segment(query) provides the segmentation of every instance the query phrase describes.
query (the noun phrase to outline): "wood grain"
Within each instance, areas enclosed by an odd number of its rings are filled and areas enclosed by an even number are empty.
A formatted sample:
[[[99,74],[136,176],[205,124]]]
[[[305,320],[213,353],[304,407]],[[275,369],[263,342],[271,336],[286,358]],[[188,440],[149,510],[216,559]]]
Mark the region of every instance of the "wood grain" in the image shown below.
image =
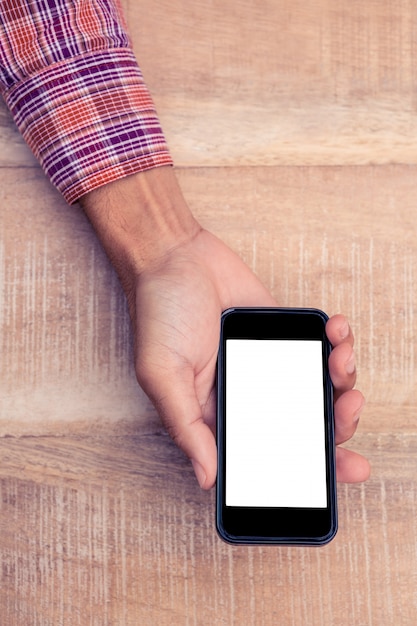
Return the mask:
[[[350,445],[370,457],[373,477],[364,485],[339,485],[340,528],[336,539],[324,549],[226,546],[214,531],[214,496],[200,491],[187,461],[166,435],[152,406],[136,384],[133,368],[130,327],[121,288],[80,208],[69,208],[47,182],[2,105],[0,113],[0,625],[13,626],[415,626],[417,610],[417,486],[416,368],[417,186],[415,97],[416,7],[410,0],[330,1],[245,0],[200,2],[125,0],[127,20],[146,80],[151,88],[178,167],[179,182],[198,220],[228,243],[245,259],[284,306],[318,306],[332,313],[345,311],[355,327],[359,386],[368,398],[358,433]]]
[[[380,471],[366,486],[344,486],[339,489],[340,529],[335,541],[324,549],[308,549],[226,546],[214,533],[213,494],[199,492],[188,465],[166,436],[113,437],[111,446],[108,438],[70,437],[1,439],[0,524],[2,539],[2,582],[0,596],[3,616],[7,616],[7,624],[77,625],[138,624],[236,625],[311,624],[412,624],[415,617],[414,584],[416,580],[416,529],[413,523],[416,514],[415,481],[417,450],[415,436],[397,443],[386,437],[372,443],[374,457],[383,456],[385,468],[410,460],[403,474]]]
[[[346,311],[356,329],[361,384],[374,401],[401,406],[413,401],[416,379],[415,371],[416,299],[414,284],[417,271],[417,227],[412,218],[417,192],[414,182],[417,168],[410,166],[356,167],[185,169],[177,172],[185,194],[199,221],[230,244],[258,274],[279,301],[287,306],[319,306],[331,313]],[[37,170],[2,170],[2,249],[0,267],[2,282],[2,387],[0,431],[4,434],[52,433],[64,422],[73,428],[104,429],[123,422],[128,429],[140,423],[145,430],[154,422],[152,411],[135,383],[129,322],[122,291],[87,221],[78,209],[68,209]],[[19,212],[9,199],[19,188]]]
[[[189,3],[158,0],[149,12],[146,2],[128,3],[128,14],[132,35],[145,76],[151,86],[178,165],[212,165],[259,164],[278,165],[392,163],[416,163],[416,135],[415,98],[416,6],[409,0],[372,0],[368,2],[335,0],[318,0],[308,3],[297,0],[235,0],[231,2]]]
[[[228,2],[213,0],[209,3],[157,0],[150,5],[147,0],[124,0],[129,28],[142,70],[154,96],[160,116],[176,162],[180,166],[259,165],[300,165],[417,163],[417,148],[414,139],[417,134],[415,83],[416,77],[416,5],[410,0],[371,0],[367,1],[317,0],[307,3],[300,0],[235,0]],[[0,151],[0,165],[20,164],[33,166],[33,158],[16,133],[4,121],[3,111],[0,115],[0,140],[4,141],[5,150]]]

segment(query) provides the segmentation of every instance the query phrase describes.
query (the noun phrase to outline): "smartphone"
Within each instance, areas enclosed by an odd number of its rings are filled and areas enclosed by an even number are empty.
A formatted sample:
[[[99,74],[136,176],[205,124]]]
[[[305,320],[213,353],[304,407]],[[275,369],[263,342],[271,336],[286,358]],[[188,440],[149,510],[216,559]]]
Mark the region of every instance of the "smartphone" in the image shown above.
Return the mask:
[[[328,370],[328,359],[331,347],[325,333],[326,313],[315,309],[259,308],[234,308],[224,312],[221,319],[221,332],[217,371],[217,424],[218,470],[216,493],[216,526],[221,538],[230,543],[256,544],[324,545],[333,538],[337,530],[333,390]]]

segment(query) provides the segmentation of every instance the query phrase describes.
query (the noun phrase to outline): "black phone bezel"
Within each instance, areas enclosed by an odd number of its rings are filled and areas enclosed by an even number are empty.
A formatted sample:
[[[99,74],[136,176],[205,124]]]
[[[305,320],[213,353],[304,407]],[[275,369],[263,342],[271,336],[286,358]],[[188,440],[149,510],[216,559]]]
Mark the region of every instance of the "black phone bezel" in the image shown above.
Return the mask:
[[[217,369],[217,424],[218,470],[216,492],[216,527],[220,537],[228,543],[243,544],[325,545],[334,537],[337,531],[337,510],[333,402],[333,389],[327,367],[331,346],[324,331],[328,317],[322,310],[308,308],[233,308],[222,313],[219,351]],[[225,341],[230,338],[277,339],[317,339],[322,342],[323,356],[323,376],[327,493],[327,509],[300,508],[230,507],[225,505],[225,464],[226,460],[225,441]]]

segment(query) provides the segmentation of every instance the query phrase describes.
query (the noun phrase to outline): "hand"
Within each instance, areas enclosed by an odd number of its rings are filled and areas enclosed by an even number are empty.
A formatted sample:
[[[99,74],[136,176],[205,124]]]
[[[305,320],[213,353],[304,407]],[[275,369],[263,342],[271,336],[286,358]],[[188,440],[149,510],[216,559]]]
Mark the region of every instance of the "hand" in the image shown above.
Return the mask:
[[[200,486],[207,489],[213,486],[216,478],[215,407],[215,370],[219,339],[219,323],[221,311],[232,306],[279,306],[245,264],[223,243],[207,231],[201,230],[192,240],[174,250],[137,278],[134,315],[136,322],[136,371],[139,382],[154,404],[172,438],[191,459]],[[339,445],[354,434],[364,399],[360,392],[352,389],[355,382],[355,368],[353,350],[353,337],[346,319],[340,314],[328,320],[327,334],[334,347],[330,360],[330,372],[336,392],[335,397],[336,440]],[[369,472],[367,460],[353,452],[338,447],[337,452],[337,475],[339,480],[353,482],[367,479]]]
[[[136,374],[139,382],[154,404],[170,435],[191,460],[200,486],[208,490],[216,480],[217,453],[215,438],[215,373],[222,311],[230,307],[249,306],[277,306],[277,302],[240,258],[218,239],[198,225],[185,202],[172,169],[161,167],[116,181],[91,192],[82,199],[82,204],[120,278],[127,297],[134,333]],[[353,436],[364,400],[361,393],[353,389],[355,374],[352,333],[344,316],[338,315],[329,320],[326,331],[334,348],[329,360],[330,372],[336,392],[335,406],[336,440],[338,445]],[[365,480],[369,474],[369,463],[357,453],[337,447],[337,476],[340,481],[353,482]]]

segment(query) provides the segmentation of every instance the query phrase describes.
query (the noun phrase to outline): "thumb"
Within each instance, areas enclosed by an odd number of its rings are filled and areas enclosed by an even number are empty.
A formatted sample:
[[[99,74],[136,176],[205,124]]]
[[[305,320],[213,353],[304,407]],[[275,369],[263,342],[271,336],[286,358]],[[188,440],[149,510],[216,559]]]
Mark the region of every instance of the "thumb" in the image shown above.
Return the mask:
[[[178,446],[191,460],[195,474],[201,488],[209,489],[215,484],[217,469],[217,451],[215,437],[203,418],[203,411],[196,394],[194,373],[192,367],[172,367],[167,372],[158,368],[157,374],[150,373],[138,376],[140,384],[151,400],[159,414],[162,421],[170,436]]]

